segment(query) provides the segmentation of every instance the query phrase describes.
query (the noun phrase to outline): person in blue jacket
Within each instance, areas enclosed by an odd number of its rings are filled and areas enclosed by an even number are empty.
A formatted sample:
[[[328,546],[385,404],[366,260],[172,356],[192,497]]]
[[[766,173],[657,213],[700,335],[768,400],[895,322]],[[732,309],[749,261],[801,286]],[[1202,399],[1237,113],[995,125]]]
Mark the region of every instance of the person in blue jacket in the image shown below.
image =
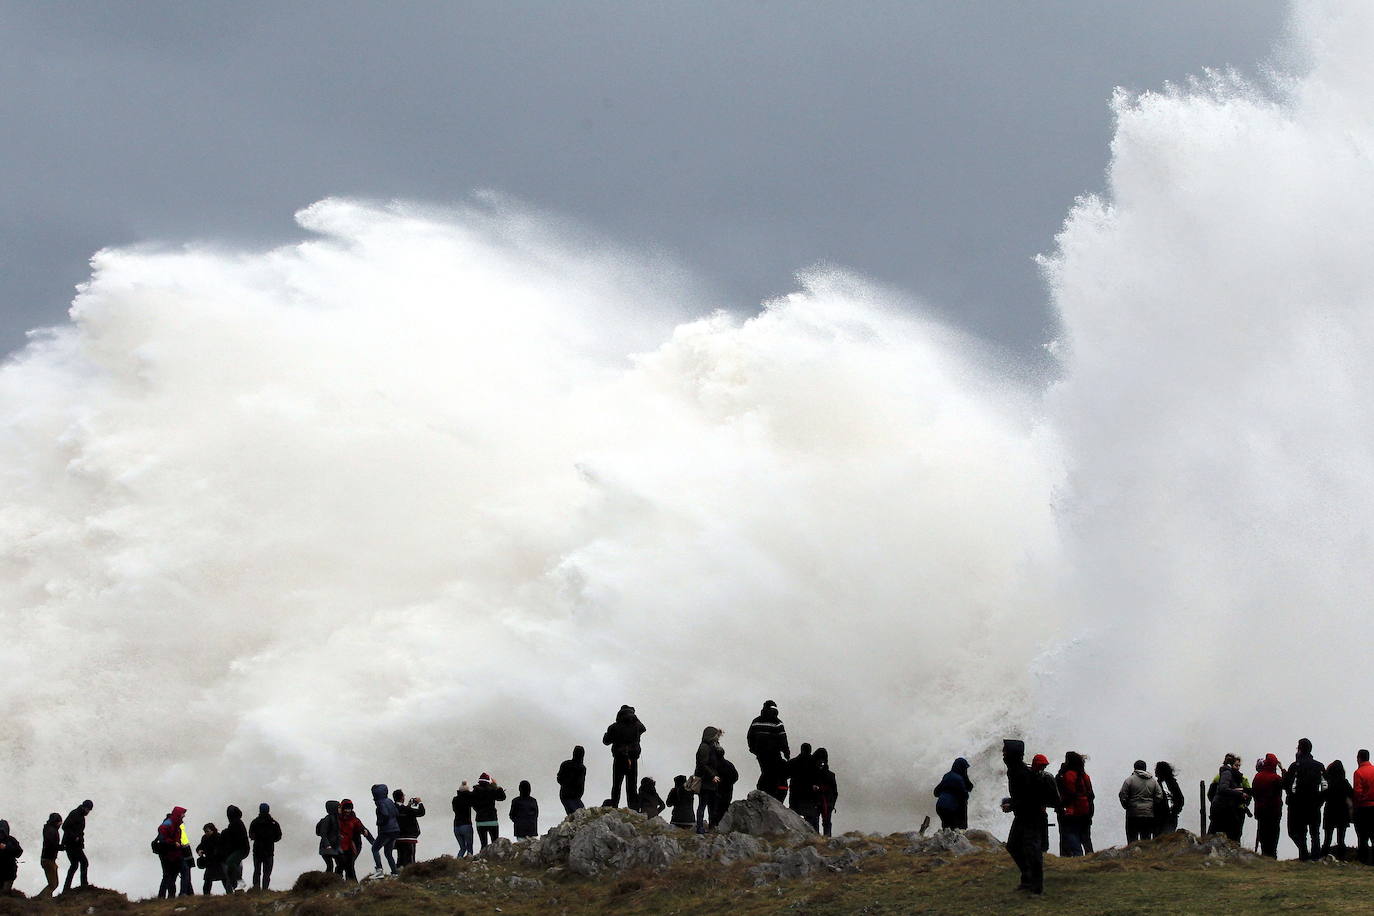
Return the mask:
[[[936,810],[941,822],[941,829],[967,829],[967,819],[968,801],[973,785],[968,776],[969,763],[964,757],[958,757],[953,763],[950,770],[935,788],[933,794],[937,799]]]

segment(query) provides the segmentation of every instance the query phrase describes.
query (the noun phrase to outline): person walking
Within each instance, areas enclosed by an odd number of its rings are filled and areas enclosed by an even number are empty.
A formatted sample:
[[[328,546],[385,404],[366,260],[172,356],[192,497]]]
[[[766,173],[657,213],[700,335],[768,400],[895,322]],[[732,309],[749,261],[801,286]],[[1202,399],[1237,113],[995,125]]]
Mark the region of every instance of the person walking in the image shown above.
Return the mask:
[[[204,895],[212,894],[213,883],[220,881],[226,894],[231,894],[233,889],[227,877],[224,865],[226,851],[223,841],[223,837],[214,823],[206,823],[203,827],[203,835],[196,848],[197,863],[204,871],[202,889]]]
[[[1323,857],[1333,854],[1332,838],[1334,833],[1337,842],[1334,854],[1338,860],[1345,861],[1347,851],[1346,834],[1351,822],[1353,806],[1353,786],[1346,776],[1343,761],[1335,760],[1326,766],[1325,775],[1326,786],[1323,792],[1323,827],[1324,833],[1321,853]]]
[[[1239,844],[1242,835],[1246,807],[1251,797],[1240,771],[1240,758],[1237,754],[1227,753],[1217,775],[1208,791],[1210,803],[1210,829],[1213,834],[1223,834]]]
[[[171,899],[177,896],[184,858],[181,844],[182,828],[186,811],[185,807],[175,806],[157,828],[158,854],[162,871],[161,881],[157,895],[158,899]]]
[[[965,758],[959,757],[954,760],[949,770],[941,779],[933,791],[936,801],[936,813],[940,820],[941,829],[967,829],[967,817],[968,803],[973,784],[968,775],[970,764]]]
[[[640,806],[639,812],[647,818],[656,818],[665,808],[665,803],[657,791],[655,779],[648,777],[643,777],[640,782],[638,794]]]
[[[637,787],[637,764],[641,754],[641,736],[647,730],[637,716],[634,707],[622,705],[614,722],[606,729],[602,743],[610,747],[613,758],[613,784],[610,798],[612,807],[619,805],[622,780],[624,782],[627,804],[632,809],[638,810]]]
[[[63,835],[61,844],[66,854],[69,864],[64,886],[64,893],[71,890],[74,878],[79,871],[81,888],[88,886],[88,860],[85,854],[85,839],[86,819],[93,810],[93,802],[88,799],[71,811],[64,820],[62,824]]]
[[[1179,817],[1186,803],[1184,793],[1179,785],[1174,767],[1168,761],[1157,761],[1154,770],[1154,774],[1163,794],[1161,800],[1156,805],[1154,835],[1159,836],[1176,831],[1178,827]]]
[[[760,778],[755,786],[783,803],[788,791],[788,761],[791,755],[785,726],[781,722],[777,705],[773,700],[766,700],[759,714],[751,723],[746,734],[746,742],[749,752],[756,757],[760,768]]]
[[[509,817],[512,822],[514,836],[517,840],[536,837],[539,833],[537,824],[539,811],[537,800],[531,795],[531,784],[525,779],[518,784],[518,796],[510,801]]]
[[[10,826],[7,820],[0,820],[0,893],[7,894],[12,891],[14,882],[17,878],[18,861],[24,852],[22,846],[16,838],[11,835]]]
[[[269,803],[264,802],[259,805],[259,815],[249,824],[248,835],[251,845],[253,866],[252,885],[254,889],[268,890],[273,869],[275,846],[282,838],[282,832],[279,823],[271,816]]]
[[[1132,774],[1125,779],[1119,792],[1120,803],[1125,812],[1125,830],[1128,844],[1143,839],[1149,839],[1154,836],[1155,804],[1162,799],[1163,793],[1156,779],[1151,775],[1144,760],[1136,760]]]
[[[1280,835],[1283,812],[1283,778],[1279,758],[1274,753],[1269,753],[1258,762],[1257,769],[1251,788],[1253,811],[1256,821],[1257,841],[1262,855],[1277,859],[1277,847]]]
[[[52,898],[59,882],[59,874],[57,856],[61,848],[61,832],[62,816],[54,811],[49,816],[42,829],[42,844],[40,856],[40,864],[45,876],[47,884],[38,896],[42,898]]]
[[[1360,862],[1367,865],[1374,864],[1374,765],[1370,761],[1370,753],[1368,749],[1360,749],[1357,753],[1357,767],[1352,779],[1353,809],[1352,819],[1357,839],[1357,857]]]
[[[686,785],[687,778],[685,774],[680,774],[674,777],[674,784],[666,799],[666,804],[670,811],[670,823],[674,826],[684,829],[695,829],[696,820],[693,811],[693,800],[692,793],[687,790]]]
[[[339,810],[340,850],[339,863],[343,870],[343,876],[350,881],[357,881],[356,862],[363,848],[363,840],[373,844],[376,840],[361,819],[357,816],[355,806],[352,800],[346,798],[341,801]]]
[[[705,834],[708,820],[715,807],[721,780],[719,769],[724,752],[719,740],[724,731],[714,726],[708,726],[704,728],[701,741],[696,752],[694,774],[700,781],[696,817],[696,833]]]
[[[1091,829],[1092,820],[1095,813],[1095,792],[1090,778],[1085,769],[1085,758],[1080,752],[1068,751],[1057,775],[1057,787],[1060,797],[1058,819],[1060,830],[1060,856],[1065,857],[1082,856],[1093,852]]]
[[[472,791],[467,782],[463,781],[458,788],[452,801],[452,807],[454,814],[454,834],[459,846],[458,858],[473,855],[473,843],[474,839],[472,815]]]
[[[585,807],[582,799],[585,792],[586,768],[584,761],[585,751],[584,746],[578,745],[573,748],[572,757],[562,762],[556,776],[556,780],[559,786],[559,798],[566,814],[570,815],[575,811]]]
[[[489,774],[483,772],[472,792],[472,810],[482,851],[493,841],[499,838],[499,823],[496,806],[498,802],[506,800],[506,793]]]
[[[1048,828],[1046,814],[1047,800],[1043,781],[1034,775],[1024,759],[1025,748],[1024,741],[1017,739],[1003,739],[1003,761],[1007,768],[1009,804],[1013,817],[1006,848],[1020,870],[1020,883],[1016,889],[1039,895],[1044,893],[1043,867],[1044,841]]]
[[[399,788],[392,792],[392,799],[398,807],[397,817],[400,833],[396,842],[397,864],[400,869],[417,862],[418,839],[421,834],[419,819],[427,814],[421,798],[413,797],[407,800],[405,793]]]
[[[1298,849],[1299,861],[1317,860],[1320,856],[1320,831],[1324,786],[1325,766],[1312,756],[1312,743],[1308,738],[1303,738],[1298,741],[1295,759],[1284,775],[1284,784],[1288,808],[1288,835]]]
[[[836,776],[830,768],[827,749],[822,747],[815,750],[813,754],[813,762],[815,775],[816,799],[820,816],[820,832],[827,837],[831,837],[832,819],[838,797],[838,788]]]
[[[219,840],[223,848],[224,869],[226,885],[232,893],[244,889],[242,862],[250,855],[251,851],[246,825],[243,820],[243,813],[237,806],[229,805],[226,810],[228,823]]]
[[[383,877],[382,855],[384,852],[390,874],[395,875],[399,873],[395,857],[395,845],[400,836],[399,815],[398,805],[389,797],[388,787],[384,784],[376,784],[371,787],[371,792],[374,799],[377,833],[371,847],[374,863],[373,879]]]
[[[340,803],[336,800],[328,800],[325,804],[326,815],[317,822],[315,834],[319,837],[318,852],[325,864],[326,873],[343,875],[343,871],[340,860],[341,854],[341,831],[339,811]]]

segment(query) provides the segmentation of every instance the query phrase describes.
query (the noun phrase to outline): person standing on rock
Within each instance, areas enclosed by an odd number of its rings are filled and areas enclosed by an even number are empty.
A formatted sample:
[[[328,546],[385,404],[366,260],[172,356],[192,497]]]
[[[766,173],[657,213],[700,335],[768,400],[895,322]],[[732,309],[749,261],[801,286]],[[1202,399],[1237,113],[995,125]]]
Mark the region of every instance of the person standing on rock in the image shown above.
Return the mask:
[[[280,825],[271,814],[269,803],[264,802],[259,805],[259,814],[249,825],[248,834],[252,849],[252,860],[253,864],[252,885],[254,889],[269,890],[274,861],[275,845],[283,839]]]
[[[667,807],[671,809],[670,818],[671,825],[686,829],[693,829],[696,823],[693,811],[693,802],[692,793],[686,789],[686,776],[681,774],[674,777],[674,786],[669,791],[666,801]]]
[[[634,707],[622,705],[614,722],[606,729],[602,743],[610,747],[613,758],[613,784],[610,798],[613,807],[619,805],[621,785],[624,780],[627,805],[632,809],[638,810],[637,787],[637,763],[641,753],[641,736],[647,730],[637,717]]]
[[[452,806],[454,814],[454,833],[459,846],[458,858],[473,855],[473,843],[474,837],[472,817],[472,791],[467,782],[463,781],[458,788],[452,801]]]
[[[1007,849],[1020,871],[1020,883],[1016,889],[1041,895],[1044,891],[1043,874],[1044,838],[1047,832],[1046,801],[1043,781],[1034,774],[1024,760],[1025,743],[1018,739],[1003,739],[1003,762],[1007,766],[1009,805],[1013,818],[1007,842]]]
[[[158,855],[162,869],[162,877],[157,895],[158,899],[171,899],[177,896],[178,884],[182,870],[183,855],[181,843],[182,827],[187,809],[178,806],[173,808],[157,829],[157,837],[159,848]]]
[[[584,762],[585,748],[579,745],[573,748],[572,757],[562,762],[556,776],[559,787],[559,798],[567,815],[585,807],[582,799],[585,791],[586,769]]]
[[[1090,777],[1085,770],[1085,758],[1080,752],[1068,751],[1056,777],[1057,788],[1060,798],[1058,820],[1060,832],[1060,856],[1065,857],[1082,856],[1093,852],[1091,833],[1092,820],[1095,813],[1095,794]]]
[[[739,779],[739,772],[735,765],[729,759],[725,757],[722,749],[718,770],[720,781],[718,790],[712,807],[710,825],[714,827],[718,826],[733,800],[734,788]]]
[[[1257,771],[1252,783],[1253,812],[1257,823],[1257,839],[1262,855],[1277,859],[1277,846],[1280,834],[1283,811],[1283,781],[1279,758],[1272,752],[1259,761]]]
[[[785,800],[788,790],[788,761],[791,755],[785,728],[780,719],[777,704],[772,700],[766,700],[759,715],[751,723],[745,737],[749,752],[756,757],[760,768],[760,776],[756,787],[772,796],[781,802]]]
[[[1154,832],[1156,803],[1162,800],[1163,794],[1158,782],[1150,773],[1144,760],[1137,760],[1134,764],[1134,771],[1123,783],[1119,793],[1119,801],[1125,812],[1125,831],[1128,844],[1140,840],[1153,838]]]
[[[724,752],[719,739],[724,734],[722,730],[714,726],[704,727],[702,738],[696,753],[694,775],[699,778],[701,783],[696,814],[696,833],[705,834],[709,816],[713,814],[720,788],[721,778],[719,770],[721,761],[724,757]]]
[[[396,842],[397,864],[399,868],[414,864],[417,859],[418,840],[422,832],[418,820],[427,813],[421,798],[413,797],[408,800],[404,792],[399,788],[392,791],[392,798],[398,807],[398,823],[400,834]]]
[[[526,779],[519,782],[517,797],[510,802],[509,817],[512,822],[514,836],[517,840],[538,836],[538,802],[531,794],[531,785]]]
[[[827,748],[817,748],[813,755],[816,779],[815,783],[820,817],[820,832],[827,837],[831,837],[832,817],[838,797],[838,787],[835,775],[829,766],[828,753]]]
[[[1327,765],[1325,773],[1326,787],[1323,793],[1324,806],[1323,813],[1323,841],[1321,852],[1322,857],[1333,854],[1332,838],[1334,833],[1336,838],[1335,855],[1341,861],[1345,860],[1347,848],[1346,835],[1350,823],[1353,804],[1353,788],[1345,773],[1343,762],[1336,760]]]
[[[803,743],[800,747],[799,753],[789,761],[788,770],[790,789],[789,807],[815,828],[819,814],[819,804],[817,799],[815,766],[811,744]]]
[[[18,840],[11,835],[8,821],[0,819],[0,893],[7,895],[12,891],[14,882],[17,877],[18,860],[23,854],[23,849]]]
[[[69,813],[62,823],[63,836],[62,846],[66,853],[69,865],[64,884],[64,893],[71,890],[74,878],[79,870],[81,887],[88,887],[88,860],[84,852],[86,819],[93,809],[93,802],[88,799]]]
[[[1240,771],[1240,758],[1237,754],[1227,753],[1217,775],[1207,792],[1211,803],[1210,812],[1210,832],[1223,834],[1236,842],[1241,842],[1246,807],[1251,797]]]
[[[1360,749],[1357,753],[1357,767],[1352,777],[1353,797],[1353,811],[1352,818],[1357,840],[1357,852],[1358,860],[1367,865],[1374,864],[1374,765],[1370,761],[1370,753],[1368,749]]]
[[[349,881],[357,881],[356,862],[361,853],[364,838],[370,843],[374,842],[374,837],[356,813],[355,806],[351,799],[344,798],[341,802],[338,819],[340,836],[340,848],[339,863],[343,876]]]
[[[325,803],[326,815],[317,822],[316,833],[319,838],[318,851],[326,866],[326,872],[332,874],[337,873],[342,876],[343,872],[341,861],[341,832],[339,810],[339,801],[330,800]]]
[[[967,774],[970,764],[965,758],[961,757],[955,759],[949,771],[942,778],[933,791],[936,800],[936,813],[940,819],[941,829],[966,829],[968,801],[973,785]]]
[[[40,863],[47,881],[45,888],[37,895],[41,898],[51,898],[59,884],[57,855],[61,848],[60,832],[62,817],[58,812],[52,812],[42,829],[42,846],[40,856]]]
[[[1308,738],[1303,738],[1298,741],[1295,760],[1285,773],[1284,784],[1288,807],[1288,835],[1298,849],[1300,861],[1320,858],[1320,833],[1325,767],[1312,756],[1312,743]]]
[[[640,782],[638,795],[640,804],[639,812],[647,818],[655,818],[666,808],[665,803],[657,791],[655,780],[650,777],[643,777]]]
[[[1156,822],[1153,835],[1159,836],[1176,831],[1178,827],[1179,817],[1185,806],[1184,794],[1177,780],[1174,767],[1168,761],[1156,761],[1154,773],[1164,795],[1162,803],[1156,805]]]
[[[499,823],[496,806],[498,802],[506,800],[506,793],[488,773],[482,773],[472,792],[472,809],[480,844],[480,849],[484,850],[493,841],[499,838]]]

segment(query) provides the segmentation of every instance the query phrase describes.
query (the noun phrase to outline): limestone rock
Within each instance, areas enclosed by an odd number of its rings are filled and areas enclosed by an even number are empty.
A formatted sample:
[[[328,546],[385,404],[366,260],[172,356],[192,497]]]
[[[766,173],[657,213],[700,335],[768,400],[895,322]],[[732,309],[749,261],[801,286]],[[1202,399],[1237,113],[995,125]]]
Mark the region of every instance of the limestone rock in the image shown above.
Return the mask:
[[[785,807],[774,798],[759,790],[753,790],[745,799],[732,803],[718,826],[718,833],[741,833],[759,837],[781,837],[788,841],[803,842],[817,835],[799,815]]]

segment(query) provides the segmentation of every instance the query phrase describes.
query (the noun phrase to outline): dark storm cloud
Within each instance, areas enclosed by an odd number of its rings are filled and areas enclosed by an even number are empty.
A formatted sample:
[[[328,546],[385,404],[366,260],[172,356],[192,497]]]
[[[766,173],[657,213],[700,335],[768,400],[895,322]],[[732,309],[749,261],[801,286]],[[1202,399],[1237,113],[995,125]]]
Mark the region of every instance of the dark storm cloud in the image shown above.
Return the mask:
[[[486,187],[585,222],[615,238],[666,248],[715,284],[721,305],[742,309],[791,287],[792,272],[819,261],[844,265],[920,294],[968,328],[1031,354],[1050,331],[1050,319],[1031,256],[1046,249],[1074,195],[1100,186],[1111,131],[1107,101],[1114,85],[1149,89],[1210,66],[1254,71],[1280,37],[1284,6],[1276,0],[1225,0],[1139,4],[987,2],[822,3],[257,3],[232,2],[0,3],[0,271],[0,350],[18,346],[27,327],[58,322],[94,248],[143,240],[217,239],[258,244],[293,238],[292,210],[329,194],[411,198],[444,203]]]

